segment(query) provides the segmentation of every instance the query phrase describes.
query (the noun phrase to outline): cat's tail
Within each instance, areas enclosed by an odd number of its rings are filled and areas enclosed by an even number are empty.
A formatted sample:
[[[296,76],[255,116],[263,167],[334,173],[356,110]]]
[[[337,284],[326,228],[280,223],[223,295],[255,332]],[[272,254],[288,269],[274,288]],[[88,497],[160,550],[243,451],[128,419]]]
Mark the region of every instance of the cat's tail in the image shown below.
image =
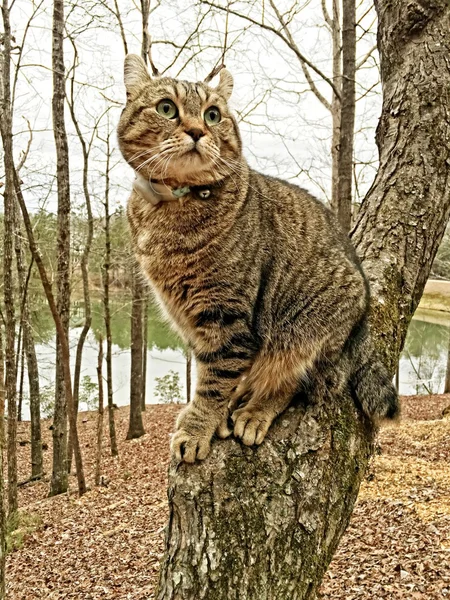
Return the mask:
[[[392,382],[392,377],[378,355],[368,329],[367,324],[363,323],[360,327],[357,335],[352,344],[351,352],[352,370],[350,378],[350,387],[356,401],[367,415],[373,420],[378,422],[384,419],[396,419],[400,413],[398,394]]]

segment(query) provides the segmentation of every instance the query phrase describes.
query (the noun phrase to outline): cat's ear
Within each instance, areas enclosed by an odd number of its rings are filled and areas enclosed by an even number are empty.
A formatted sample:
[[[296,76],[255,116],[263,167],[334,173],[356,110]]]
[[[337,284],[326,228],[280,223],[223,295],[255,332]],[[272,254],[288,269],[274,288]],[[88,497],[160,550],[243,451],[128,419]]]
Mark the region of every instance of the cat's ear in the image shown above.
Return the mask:
[[[233,78],[230,72],[223,68],[220,72],[220,80],[218,85],[216,86],[215,91],[220,95],[227,101],[231,96],[233,89]]]
[[[128,97],[135,91],[151,81],[151,78],[144,62],[141,57],[135,54],[129,54],[125,57],[124,68],[124,81]]]

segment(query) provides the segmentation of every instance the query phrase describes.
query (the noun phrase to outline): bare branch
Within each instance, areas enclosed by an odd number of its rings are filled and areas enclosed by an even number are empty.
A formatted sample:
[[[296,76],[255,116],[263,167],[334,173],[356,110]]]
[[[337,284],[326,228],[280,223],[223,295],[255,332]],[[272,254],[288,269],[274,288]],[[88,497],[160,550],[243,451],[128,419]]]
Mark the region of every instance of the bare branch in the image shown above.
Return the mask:
[[[225,8],[208,0],[200,0],[201,4],[205,4],[220,11],[229,11],[229,13],[249,22],[267,31],[271,32],[281,39],[296,56],[301,63],[302,62],[318,75],[322,78],[321,79],[329,85],[337,97],[340,98],[340,94],[338,90],[331,79],[327,76],[307,58],[306,58],[292,39],[292,43],[282,32],[271,26],[263,22],[260,22],[246,15],[240,13],[229,8]]]

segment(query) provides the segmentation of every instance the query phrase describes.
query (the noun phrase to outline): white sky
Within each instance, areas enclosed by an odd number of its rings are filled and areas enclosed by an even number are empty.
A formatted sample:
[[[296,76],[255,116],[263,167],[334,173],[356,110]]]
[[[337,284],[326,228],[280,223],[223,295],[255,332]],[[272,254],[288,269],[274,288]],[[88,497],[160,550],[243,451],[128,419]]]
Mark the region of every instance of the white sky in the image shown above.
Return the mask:
[[[251,165],[266,173],[289,179],[307,188],[323,200],[329,197],[331,117],[310,91],[297,59],[275,35],[253,27],[243,20],[230,15],[228,41],[233,44],[226,57],[227,68],[234,74],[235,84],[231,104],[238,113],[245,116],[241,124],[246,156]],[[50,210],[55,210],[55,157],[51,113],[52,77],[51,70],[51,0],[16,0],[11,15],[12,26],[17,44],[21,43],[27,22],[34,9],[40,7],[28,29],[17,88],[14,122],[16,154],[26,147],[28,137],[26,118],[34,132],[29,156],[21,173],[29,208],[45,205]],[[79,8],[66,7],[67,31],[76,36],[79,59],[76,75],[76,112],[86,139],[91,136],[94,125],[108,107],[109,113],[101,119],[101,138],[110,130],[112,143],[115,148],[112,197],[115,202],[125,204],[133,176],[131,171],[123,162],[117,149],[115,129],[125,95],[122,81],[123,47],[118,26],[113,16],[95,0],[83,0]],[[150,32],[154,40],[153,57],[160,71],[171,63],[177,50],[171,44],[182,45],[207,7],[198,7],[188,0],[162,0],[150,17]],[[326,75],[331,75],[331,38],[324,24],[319,0],[306,1],[302,10],[299,2],[294,4],[280,0],[279,7],[286,10],[295,6],[298,11],[290,26],[297,45]],[[202,79],[210,72],[220,55],[225,27],[225,12],[205,17],[198,34],[167,73],[173,76],[188,62],[181,76],[185,79]],[[379,87],[357,102],[356,162],[374,162],[373,166],[357,169],[360,197],[366,191],[375,173],[377,152],[374,142],[374,132],[380,107]],[[80,148],[68,110],[66,122],[70,137],[71,186],[74,206],[82,206]],[[141,18],[131,0],[119,0],[130,52],[140,53]],[[104,143],[95,137],[89,180],[91,192],[99,201],[102,197],[104,182]],[[264,2],[232,2],[233,10],[243,10],[255,20],[261,20],[263,5],[265,23],[275,23]],[[357,92],[360,96],[378,80],[377,67],[360,70],[358,74]],[[358,46],[358,55],[363,57],[375,42],[374,33],[365,34]],[[315,75],[314,80],[323,95],[330,101],[331,93],[328,85]],[[67,38],[65,48],[66,69],[70,68],[73,58],[72,46]],[[368,28],[375,16],[372,8],[362,24]],[[373,3],[363,0],[358,12],[361,16]],[[105,0],[108,6],[113,7],[113,0]],[[365,66],[374,67],[374,59]]]

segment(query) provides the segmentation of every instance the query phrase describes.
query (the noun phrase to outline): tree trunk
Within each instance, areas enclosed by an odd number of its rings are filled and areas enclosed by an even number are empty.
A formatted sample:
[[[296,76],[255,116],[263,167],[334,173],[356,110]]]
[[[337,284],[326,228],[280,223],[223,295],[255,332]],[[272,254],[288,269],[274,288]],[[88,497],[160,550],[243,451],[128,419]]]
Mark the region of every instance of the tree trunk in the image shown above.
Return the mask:
[[[110,168],[111,149],[110,148],[110,138],[108,133],[106,141],[105,197],[104,201],[105,213],[105,259],[102,271],[104,316],[106,336],[107,353],[106,355],[107,377],[108,417],[111,452],[112,456],[118,456],[118,451],[115,427],[113,396],[112,365],[112,343],[111,320],[109,297],[111,254],[110,221],[111,217],[109,210]]]
[[[214,444],[211,455],[205,462],[192,466],[172,464],[169,476],[170,519],[167,534],[167,548],[162,568],[157,600],[259,600],[312,599],[350,518],[354,502],[371,452],[372,432],[357,413],[351,398],[345,394],[337,404],[322,385],[315,389],[313,402],[306,409],[299,407],[289,409],[272,428],[267,441],[257,448],[247,448],[233,440]]]
[[[450,393],[450,338],[449,336],[448,348],[447,357],[446,376],[445,381],[444,392],[445,394]]]
[[[4,453],[5,441],[4,422],[5,400],[4,373],[4,362],[3,343],[2,326],[0,323],[0,600],[6,600],[5,579],[6,545],[6,510],[5,501],[4,478],[3,467],[4,469]]]
[[[18,287],[21,300],[21,318],[23,342],[23,349],[26,353],[29,391],[31,430],[31,476],[36,478],[43,474],[43,460],[41,430],[39,371],[35,347],[29,304],[28,288],[33,262],[32,258],[27,273],[25,271],[25,254],[20,223],[20,210],[18,204],[15,208],[16,228],[16,259],[18,278]]]
[[[233,440],[215,442],[210,458],[196,465],[171,466],[169,481],[170,518],[157,598],[161,600],[312,600],[348,522],[371,451],[373,432],[353,406],[350,396],[332,397],[322,382],[314,382],[306,409],[294,408],[280,416],[264,443],[259,448],[246,448]],[[360,211],[353,237],[372,285],[372,329],[393,375],[409,322],[418,303],[450,213],[450,180],[447,173],[450,153],[450,122],[447,115],[450,102],[450,38],[450,14],[447,1],[398,3],[380,0],[376,3],[379,16],[379,44],[383,90],[383,109],[377,136],[381,167]]]
[[[17,419],[18,423],[22,421],[23,399],[24,370],[25,364],[25,352],[23,344],[22,345],[20,355],[19,383],[18,398]]]
[[[191,397],[191,385],[192,363],[192,352],[190,348],[188,347],[186,351],[186,397],[187,403],[190,403]]]
[[[58,204],[57,263],[57,274],[56,278],[58,311],[63,325],[64,334],[68,339],[69,331],[70,309],[70,212],[69,157],[64,115],[65,87],[65,75],[63,46],[64,36],[64,0],[54,0],[53,11],[53,45],[52,49],[53,93],[52,104],[53,126],[56,149]],[[67,391],[64,384],[62,351],[59,336],[57,334],[55,401],[53,425],[53,464],[50,495],[55,495],[66,492],[68,485],[67,466],[67,410],[66,395]]]
[[[147,360],[148,352],[147,348],[148,344],[148,291],[144,289],[143,314],[143,356],[142,379],[141,408],[142,412],[146,410],[146,395],[147,373]]]
[[[101,477],[101,463],[102,449],[103,427],[104,405],[103,380],[103,374],[102,370],[103,364],[103,339],[100,335],[99,342],[98,361],[97,368],[98,390],[98,410],[97,433],[96,455],[95,478],[95,485],[100,485]]]
[[[142,358],[143,342],[143,309],[144,287],[142,280],[142,276],[139,267],[133,257],[132,305],[131,326],[131,363],[130,386],[130,410],[129,427],[126,439],[130,439],[137,438],[145,434],[142,418],[142,412],[141,408],[142,402],[142,372],[143,362]]]
[[[74,66],[71,81],[71,97],[69,105],[71,115],[82,150],[83,158],[83,191],[87,215],[87,233],[80,266],[82,274],[84,309],[84,324],[78,340],[76,354],[74,374],[73,397],[75,414],[78,415],[79,405],[79,392],[81,373],[82,358],[85,341],[91,327],[92,319],[91,303],[89,285],[89,257],[93,239],[94,231],[92,208],[91,199],[88,182],[89,166],[89,157],[91,144],[87,145],[75,114],[74,103],[74,92],[75,64]],[[73,439],[69,433],[68,452],[68,472],[70,474],[73,449]],[[72,39],[72,43],[75,50],[75,60],[78,60],[75,43]]]
[[[17,510],[17,455],[16,451],[17,423],[15,328],[15,315],[13,265],[13,243],[15,224],[15,201],[13,171],[12,109],[11,102],[10,74],[11,56],[11,33],[8,0],[3,0],[2,11],[4,29],[3,42],[3,49],[0,74],[1,78],[1,106],[0,123],[4,154],[5,185],[4,190],[4,237],[3,260],[3,274],[5,317],[5,383],[6,399],[8,407],[8,443],[7,450],[8,472],[8,509],[10,514],[14,514]]]
[[[335,213],[339,215],[339,162],[341,111],[341,98],[332,90],[331,117],[332,115],[332,135],[331,150],[332,166],[331,189],[331,199],[330,206]],[[342,95],[342,57],[341,34],[341,28],[339,0],[333,0],[333,17],[331,23],[332,46],[333,58],[332,66],[333,70],[333,82],[335,87]]]
[[[352,209],[353,148],[354,138],[355,106],[356,41],[356,28],[355,19],[356,11],[355,0],[343,0],[342,9],[342,76],[340,122],[338,164],[338,219],[343,230],[348,233],[351,225]]]

